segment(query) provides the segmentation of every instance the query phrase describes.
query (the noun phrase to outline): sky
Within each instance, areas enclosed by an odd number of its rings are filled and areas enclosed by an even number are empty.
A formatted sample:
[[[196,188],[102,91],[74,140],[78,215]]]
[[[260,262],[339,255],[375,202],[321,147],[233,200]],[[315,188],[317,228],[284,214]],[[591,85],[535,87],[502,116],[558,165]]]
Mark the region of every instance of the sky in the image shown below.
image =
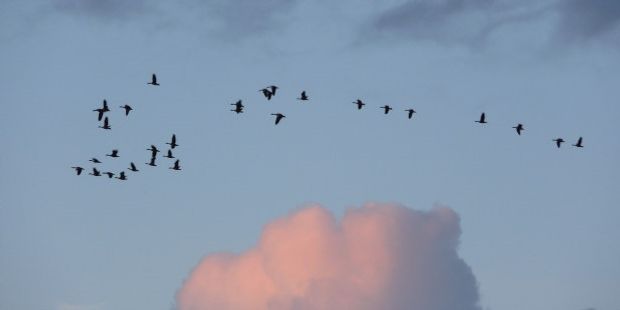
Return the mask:
[[[231,298],[275,298],[271,309],[313,308],[306,300],[337,301],[346,306],[362,295],[383,306],[412,308],[407,294],[419,293],[417,284],[437,279],[431,273],[418,275],[410,258],[431,259],[429,270],[452,270],[425,297],[444,292],[451,298],[466,298],[474,309],[619,309],[620,262],[619,224],[620,142],[618,138],[620,61],[620,2],[609,0],[505,1],[501,0],[371,1],[232,0],[134,1],[108,0],[0,1],[0,142],[0,309],[190,309],[211,303],[208,286],[191,286],[195,283],[210,283],[210,274],[251,262],[257,279],[222,273],[228,283],[248,284],[260,278],[275,290],[261,295],[235,295]],[[283,255],[285,267],[301,244],[322,253],[331,247],[362,247],[345,252],[351,260],[335,255],[318,256],[316,272],[294,277],[304,266],[269,270],[269,249]],[[412,282],[403,281],[396,273],[378,273],[366,283],[377,285],[377,296],[355,284],[355,273],[369,269],[354,258],[383,252],[383,266],[414,273]],[[70,166],[92,167],[90,157],[100,158],[102,171],[121,172],[133,160],[141,171],[124,181],[75,174]],[[166,169],[173,163],[160,157],[157,167],[146,167],[151,143],[163,148],[174,132],[178,139],[175,154],[181,161],[182,171]],[[346,230],[359,213],[367,214],[377,233],[375,242],[364,242],[364,228]],[[94,111],[106,98],[112,130],[101,130]],[[269,102],[257,90],[274,83],[281,88]],[[246,107],[244,114],[234,114],[229,104],[241,99]],[[444,238],[426,234],[418,225],[449,234]],[[287,117],[275,127],[271,113],[283,113]],[[306,239],[305,231],[318,234],[316,247]],[[152,72],[157,74],[160,87],[147,86]],[[294,99],[305,89],[311,100],[302,103]],[[126,103],[135,109],[126,118],[119,107]],[[510,128],[519,122],[526,128],[520,137]],[[292,247],[268,247],[271,237]],[[552,140],[559,136],[568,141],[558,150]],[[359,98],[368,104],[359,112],[352,102]],[[454,278],[462,279],[462,287],[447,289]],[[379,107],[387,103],[395,109],[386,116]],[[473,123],[485,111],[488,125]],[[269,229],[281,225],[293,230],[276,233]],[[407,120],[405,109],[415,108],[415,118]],[[119,149],[119,159],[105,157],[113,149]],[[307,228],[296,235],[296,218]],[[581,135],[585,148],[571,147]],[[314,282],[318,274],[326,279],[323,286]],[[298,286],[279,285],[294,278]],[[188,302],[193,288],[201,292]],[[345,273],[343,265],[359,267]],[[419,248],[415,240],[430,244]],[[360,290],[339,291],[344,286]]]

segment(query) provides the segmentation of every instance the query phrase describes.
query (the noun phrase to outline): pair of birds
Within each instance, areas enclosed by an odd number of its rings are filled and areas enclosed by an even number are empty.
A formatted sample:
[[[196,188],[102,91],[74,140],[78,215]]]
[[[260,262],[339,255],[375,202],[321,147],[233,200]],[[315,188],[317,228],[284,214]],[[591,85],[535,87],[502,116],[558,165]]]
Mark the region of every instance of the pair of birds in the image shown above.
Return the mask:
[[[366,105],[361,99],[358,99],[352,103],[357,105],[357,109],[360,110]],[[390,107],[392,106],[387,105],[380,107],[380,108],[384,110],[384,114],[388,115],[387,114],[394,108]],[[408,113],[408,119],[412,119],[414,113],[418,113],[413,109],[405,109],[407,110],[403,110]]]
[[[98,112],[98,121],[101,121],[103,118],[103,126],[99,126],[99,128],[102,128],[110,131],[111,127],[109,124],[109,120],[107,116],[104,118],[105,113],[110,111],[109,106],[108,108],[107,100],[103,99],[103,103],[101,108],[94,109],[93,111]],[[125,111],[125,115],[128,116],[129,112],[133,110],[131,106],[130,106],[126,104],[122,106],[119,107],[124,109]]]

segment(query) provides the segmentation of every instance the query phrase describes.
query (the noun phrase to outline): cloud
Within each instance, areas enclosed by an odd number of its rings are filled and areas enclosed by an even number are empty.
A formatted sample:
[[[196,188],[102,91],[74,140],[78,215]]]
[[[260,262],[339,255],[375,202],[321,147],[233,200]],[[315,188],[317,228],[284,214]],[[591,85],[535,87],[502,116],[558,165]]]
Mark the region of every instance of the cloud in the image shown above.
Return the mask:
[[[589,41],[609,35],[615,34],[617,40],[620,21],[620,1],[614,0],[566,0],[557,3],[557,11],[559,15],[559,20],[557,30],[558,36],[563,40],[577,42]]]
[[[109,20],[120,20],[129,19],[148,12],[149,8],[144,0],[133,0],[129,1],[123,0],[55,0],[52,2],[55,9],[62,12],[79,16],[94,17]]]
[[[266,226],[256,246],[241,254],[212,254],[203,259],[193,270],[177,294],[177,306],[180,310],[225,309],[340,309],[480,310],[476,279],[468,266],[458,255],[460,228],[458,215],[449,208],[436,208],[428,212],[416,211],[397,205],[368,204],[360,208],[349,209],[340,222],[323,207],[315,206],[302,209],[286,217],[274,221]]]

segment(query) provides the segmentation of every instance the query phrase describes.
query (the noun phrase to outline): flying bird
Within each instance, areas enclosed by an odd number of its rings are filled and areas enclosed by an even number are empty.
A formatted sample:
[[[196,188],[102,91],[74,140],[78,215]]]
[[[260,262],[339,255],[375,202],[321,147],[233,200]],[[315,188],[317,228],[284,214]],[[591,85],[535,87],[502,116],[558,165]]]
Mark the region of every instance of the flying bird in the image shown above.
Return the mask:
[[[557,139],[552,140],[555,141],[558,148],[560,148],[562,143],[566,141],[561,138],[557,138]]]
[[[156,158],[154,157],[151,158],[149,163],[145,163],[148,165],[151,166],[157,166],[155,163]]]
[[[175,158],[172,153],[172,150],[169,149],[167,153],[168,154],[164,156],[164,157],[172,159]]]
[[[239,106],[235,107],[236,108],[229,110],[232,111],[238,113],[236,114],[243,113],[243,106]]]
[[[74,169],[75,169],[76,173],[76,175],[78,175],[79,176],[82,172],[84,169],[84,168],[78,166],[76,167],[70,167]]]
[[[391,109],[392,111],[392,108],[388,105],[386,105],[380,108],[384,109],[384,114],[388,114]]]
[[[159,83],[158,85],[156,74],[152,74],[152,77],[151,82],[150,82],[146,84],[157,86],[161,85]]]
[[[134,163],[132,161],[130,164],[130,168],[128,168],[130,171],[137,172],[139,171],[136,167]]]
[[[119,107],[125,109],[125,113],[127,117],[129,113],[129,112],[133,110],[130,105],[124,104],[126,105],[122,106]]]
[[[106,174],[109,178],[113,178],[114,174],[115,173],[109,172],[105,172],[102,174]]]
[[[259,90],[259,92],[262,92],[263,96],[264,96],[268,99],[266,100],[270,100],[274,94],[267,88],[262,88],[264,89]]]
[[[177,146],[178,146],[180,145],[176,144],[176,136],[177,135],[173,134],[171,140],[171,142],[165,144],[169,144],[172,149],[173,149]]]
[[[410,119],[412,118],[414,113],[415,113],[417,112],[413,109],[408,109],[404,111],[408,112],[408,118]]]
[[[242,108],[245,106],[242,104],[242,100],[238,100],[237,102],[230,104],[231,105],[235,106],[235,108]]]
[[[581,137],[580,136],[576,144],[573,144],[573,146],[581,148],[583,147],[582,142],[583,142],[583,138]]]
[[[97,176],[101,176],[101,174],[96,168],[92,168],[92,173],[89,173],[89,175]]]
[[[518,135],[521,135],[521,133],[524,129],[523,125],[521,123],[517,124],[517,126],[511,127],[515,129]]]
[[[121,171],[119,174],[118,178],[117,176],[116,178],[120,180],[127,180],[126,176],[124,171]]]
[[[111,153],[112,154],[107,154],[104,156],[114,157],[112,158],[117,158],[119,157],[118,152],[118,150],[117,149],[113,149]]]
[[[95,163],[102,163],[96,158],[92,158],[88,161]]]
[[[104,113],[110,111],[108,106],[107,104],[107,100],[104,99],[103,102],[103,104],[101,108],[96,109],[92,110],[98,112],[98,120],[101,121],[103,117]]]
[[[271,94],[273,95],[271,96],[275,96],[276,94],[276,92],[279,87],[275,86],[276,85],[272,85],[270,86],[269,86]]]
[[[99,126],[99,128],[103,128],[104,129],[109,130],[112,128],[109,125],[108,117],[105,117],[104,120],[104,124],[103,126]]]
[[[358,99],[357,100],[353,102],[353,103],[357,105],[358,110],[359,110],[363,109],[361,108],[366,104],[361,101],[363,100]]]
[[[488,123],[486,121],[486,118],[485,113],[482,113],[479,120],[475,121],[476,122],[482,124]]]
[[[276,116],[275,123],[275,125],[278,125],[281,120],[286,117],[286,116],[280,113],[273,113],[270,115]]]
[[[309,100],[308,95],[307,97],[306,91],[302,91],[300,97],[296,99],[300,100],[305,101]]]
[[[158,152],[161,152],[155,147],[157,146],[152,145],[151,146],[148,150],[152,152],[152,158],[155,158]]]
[[[175,162],[173,167],[169,167],[169,169],[177,170],[181,170],[180,163],[179,165],[179,161],[178,158]]]

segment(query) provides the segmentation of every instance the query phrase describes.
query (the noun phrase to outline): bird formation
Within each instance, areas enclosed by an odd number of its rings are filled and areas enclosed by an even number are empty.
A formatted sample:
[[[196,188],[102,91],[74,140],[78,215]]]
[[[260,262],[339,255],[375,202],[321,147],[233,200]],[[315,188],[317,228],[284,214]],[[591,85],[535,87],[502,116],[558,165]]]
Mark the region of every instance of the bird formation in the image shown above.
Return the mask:
[[[101,107],[93,110],[98,113],[97,118],[102,124],[98,127],[106,130],[111,130],[109,119],[106,113],[111,112],[106,99],[104,99]],[[163,157],[170,159],[176,159],[169,169],[178,171],[181,170],[180,161],[173,154],[172,150],[179,146],[177,143],[176,135],[174,133],[169,142],[164,143],[170,146],[166,153]],[[87,175],[98,176],[106,176],[110,179],[114,178],[120,180],[128,180],[124,170],[117,173],[109,171],[102,172],[96,167],[92,167],[92,171]],[[156,167],[157,155],[160,151],[154,144],[146,150],[150,151],[150,160],[145,165]],[[121,157],[118,149],[113,149],[109,154],[105,154],[105,156],[114,159]],[[125,116],[129,116],[129,113],[134,109],[130,106],[126,104],[119,107],[124,110]],[[80,166],[72,166],[71,168],[75,170],[76,175],[81,175],[86,169]],[[138,172],[140,171],[134,162],[130,162],[127,170],[134,172]],[[148,85],[159,86],[156,75],[153,74],[150,82],[147,83]],[[94,157],[88,160],[88,161],[94,164],[100,164],[103,162],[97,158]],[[240,110],[242,113],[243,106],[240,100],[236,106],[236,110]],[[268,91],[275,93],[277,87]]]

